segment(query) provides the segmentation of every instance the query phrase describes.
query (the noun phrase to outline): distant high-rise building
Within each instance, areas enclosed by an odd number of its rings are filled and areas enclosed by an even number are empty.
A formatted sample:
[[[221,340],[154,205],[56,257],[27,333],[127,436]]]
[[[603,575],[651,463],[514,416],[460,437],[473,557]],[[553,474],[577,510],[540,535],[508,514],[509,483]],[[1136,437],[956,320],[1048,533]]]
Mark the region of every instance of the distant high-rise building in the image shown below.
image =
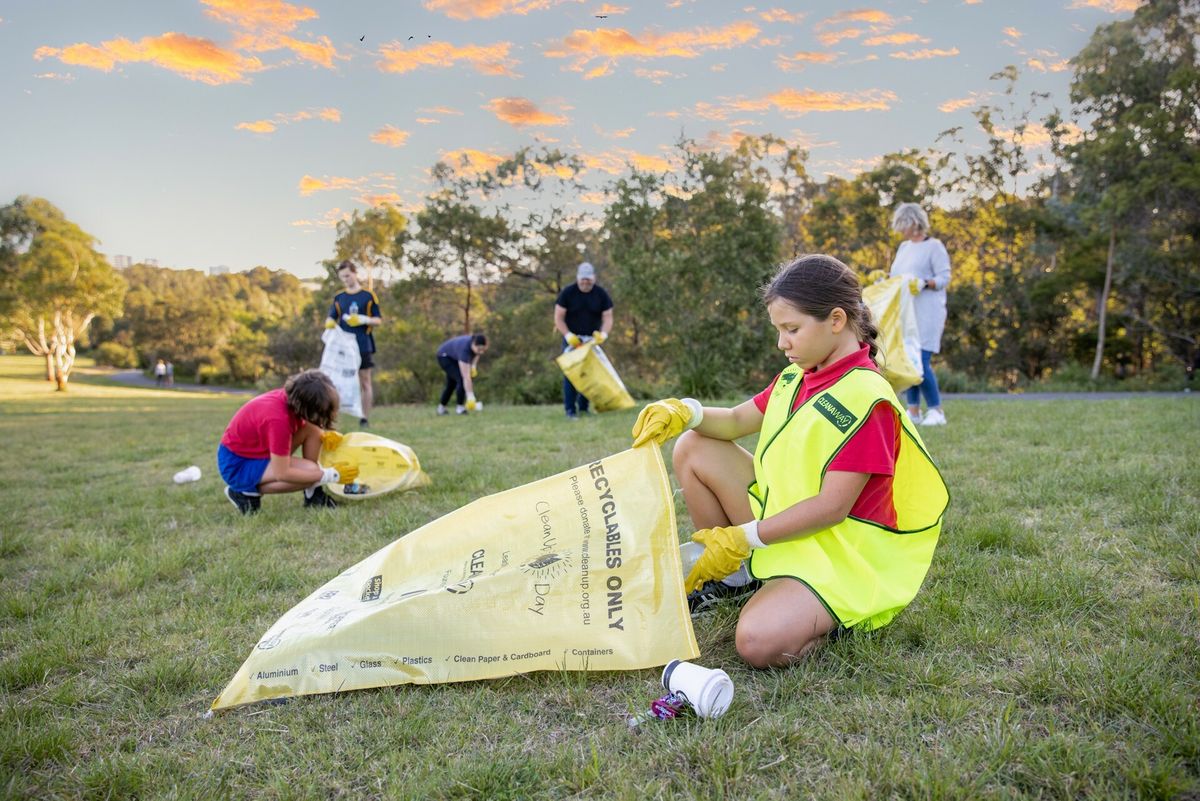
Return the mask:
[[[126,269],[132,265],[132,257],[127,255],[114,255],[112,258],[112,263],[115,269]]]
[[[159,266],[159,261],[155,258],[146,258],[142,260],[143,264],[148,266],[157,267]]]
[[[209,268],[209,274],[213,276],[231,273],[230,272],[230,267],[225,265],[217,265]]]

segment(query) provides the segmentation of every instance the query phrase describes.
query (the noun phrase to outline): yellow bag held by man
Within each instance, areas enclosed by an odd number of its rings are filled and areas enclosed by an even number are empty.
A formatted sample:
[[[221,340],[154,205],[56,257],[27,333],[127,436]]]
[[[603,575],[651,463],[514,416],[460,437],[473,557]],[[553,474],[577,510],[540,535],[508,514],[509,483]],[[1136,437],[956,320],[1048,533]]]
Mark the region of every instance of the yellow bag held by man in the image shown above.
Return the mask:
[[[429,485],[430,479],[422,470],[415,453],[409,446],[371,433],[359,431],[344,435],[335,449],[322,449],[317,459],[323,468],[339,462],[355,464],[360,469],[354,485],[329,484],[324,489],[342,498],[356,500],[392,492],[413,489]],[[347,491],[347,485],[361,492]]]
[[[919,332],[914,311],[908,276],[897,276],[879,281],[862,288],[864,302],[869,306],[880,333],[879,343],[881,351],[881,372],[897,393],[923,381]]]
[[[634,406],[634,402],[608,358],[598,344],[590,341],[565,352],[556,358],[557,363],[567,378],[577,390],[587,398],[595,411],[599,412],[624,410]]]
[[[643,447],[629,450],[508,491],[481,498],[392,542],[324,584],[270,627],[211,708],[220,709],[275,698],[412,683],[423,684],[494,678],[541,670],[607,671],[648,668],[699,656],[685,598],[672,495],[660,449]]]

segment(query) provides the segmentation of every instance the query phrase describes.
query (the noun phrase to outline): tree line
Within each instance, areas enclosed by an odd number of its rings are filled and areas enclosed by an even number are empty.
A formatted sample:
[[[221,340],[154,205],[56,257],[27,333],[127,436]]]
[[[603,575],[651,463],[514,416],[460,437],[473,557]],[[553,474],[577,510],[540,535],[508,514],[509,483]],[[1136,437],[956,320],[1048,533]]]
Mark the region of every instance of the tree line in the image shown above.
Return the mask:
[[[757,292],[781,262],[806,251],[832,253],[866,276],[889,267],[900,237],[888,229],[892,209],[902,201],[921,203],[951,255],[953,271],[942,357],[947,387],[1019,387],[1063,372],[1099,378],[1190,372],[1200,356],[1200,93],[1198,0],[1151,0],[1127,19],[1100,27],[1073,60],[1070,109],[1048,108],[1046,96],[1021,94],[1015,67],[996,73],[990,99],[972,112],[986,147],[969,148],[966,130],[949,129],[926,149],[894,152],[852,178],[813,176],[806,151],[775,136],[744,137],[733,151],[713,151],[684,139],[675,144],[675,169],[660,174],[631,167],[608,185],[602,216],[568,215],[561,200],[584,190],[579,159],[548,148],[524,148],[490,171],[475,174],[459,163],[434,166],[435,189],[411,218],[389,205],[355,212],[341,223],[322,286],[314,291],[286,272],[265,269],[217,276],[138,265],[116,272],[94,249],[94,241],[46,200],[23,197],[0,209],[0,313],[6,340],[47,357],[47,377],[64,387],[78,341],[107,363],[147,367],[158,358],[172,358],[179,372],[208,381],[266,385],[320,360],[320,323],[338,286],[333,269],[346,257],[364,266],[385,310],[375,377],[382,402],[426,402],[441,382],[433,351],[449,335],[485,329],[492,342],[479,382],[490,401],[547,402],[558,399],[557,340],[551,324],[554,299],[586,258],[616,303],[614,332],[606,348],[634,394],[683,393],[709,397],[760,389],[780,367]]]

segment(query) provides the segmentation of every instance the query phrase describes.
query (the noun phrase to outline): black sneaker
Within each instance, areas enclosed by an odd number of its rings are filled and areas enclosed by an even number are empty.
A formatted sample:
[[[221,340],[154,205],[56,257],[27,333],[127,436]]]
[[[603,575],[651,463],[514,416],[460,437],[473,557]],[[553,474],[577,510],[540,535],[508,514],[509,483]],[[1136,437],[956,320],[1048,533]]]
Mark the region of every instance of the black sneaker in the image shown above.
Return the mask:
[[[329,508],[330,509],[337,508],[338,504],[324,492],[323,487],[316,487],[311,496],[305,496],[304,503],[305,507]]]
[[[224,493],[228,500],[244,515],[248,515],[253,514],[259,511],[261,507],[261,498],[258,496],[251,496],[232,489],[231,487],[226,486]]]
[[[359,425],[360,429],[369,429],[369,423],[368,418],[362,417],[359,421]]]
[[[687,601],[690,613],[693,617],[710,610],[720,604],[728,602],[743,603],[762,586],[762,582],[758,580],[752,580],[747,584],[740,586],[732,586],[721,581],[714,581],[706,582],[700,589],[688,594]]]

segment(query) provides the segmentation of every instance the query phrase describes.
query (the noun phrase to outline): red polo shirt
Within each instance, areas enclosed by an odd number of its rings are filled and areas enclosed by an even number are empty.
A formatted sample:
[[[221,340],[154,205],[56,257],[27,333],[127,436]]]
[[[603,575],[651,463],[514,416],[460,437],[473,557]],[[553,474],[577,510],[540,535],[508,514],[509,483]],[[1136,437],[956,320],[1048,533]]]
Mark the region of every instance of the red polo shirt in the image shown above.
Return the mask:
[[[899,452],[901,423],[892,405],[882,400],[875,405],[867,419],[845,445],[829,465],[828,471],[867,473],[870,477],[850,511],[851,516],[894,528],[897,520],[893,499],[892,488],[896,459]],[[828,389],[852,368],[865,367],[878,371],[877,365],[870,359],[868,346],[864,343],[859,351],[824,368],[804,373],[792,411],[815,395]],[[753,398],[756,407],[763,413],[778,376],[767,388]]]

